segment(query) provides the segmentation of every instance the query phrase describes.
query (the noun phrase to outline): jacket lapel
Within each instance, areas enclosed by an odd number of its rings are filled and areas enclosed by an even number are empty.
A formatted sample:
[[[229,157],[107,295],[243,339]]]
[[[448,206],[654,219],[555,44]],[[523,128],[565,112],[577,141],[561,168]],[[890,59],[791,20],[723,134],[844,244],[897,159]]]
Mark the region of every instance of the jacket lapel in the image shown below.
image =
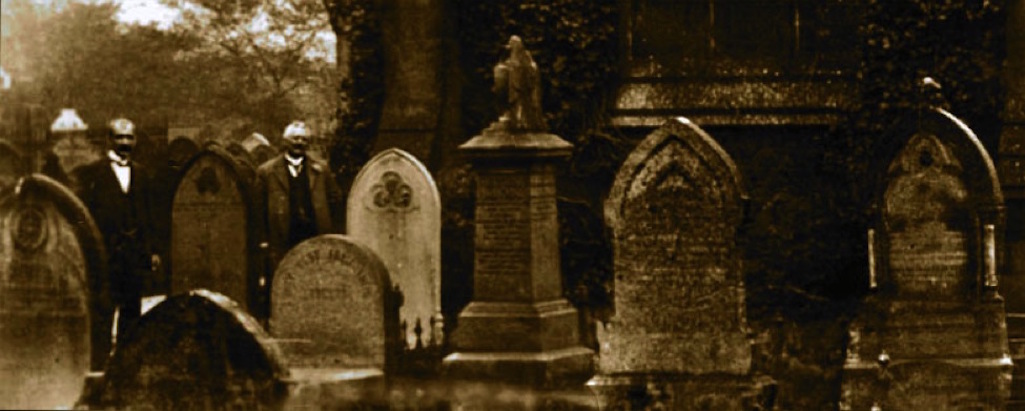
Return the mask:
[[[321,167],[320,164],[314,162],[307,157],[305,161],[308,166],[308,176],[310,188],[310,192],[313,193],[319,178],[318,178],[321,171]]]
[[[287,163],[284,156],[280,156],[274,167],[274,174],[279,182],[286,192],[289,190],[289,186],[288,182],[289,178],[289,173]]]

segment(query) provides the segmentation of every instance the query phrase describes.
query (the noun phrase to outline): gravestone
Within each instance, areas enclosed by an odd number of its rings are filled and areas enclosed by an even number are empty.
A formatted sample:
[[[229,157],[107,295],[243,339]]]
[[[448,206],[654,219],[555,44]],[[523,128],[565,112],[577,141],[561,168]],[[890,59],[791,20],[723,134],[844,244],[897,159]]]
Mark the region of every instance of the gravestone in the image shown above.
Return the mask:
[[[171,254],[171,293],[182,293],[201,288],[224,294],[250,312],[266,312],[256,307],[261,270],[256,237],[256,214],[252,202],[252,189],[243,166],[221,148],[209,147],[191,159],[178,183],[172,205]]]
[[[110,347],[110,329],[107,323],[105,344],[101,327],[98,335],[91,334],[90,316],[102,303],[105,293],[96,281],[106,268],[101,237],[86,208],[67,188],[47,177],[37,174],[20,179],[14,187],[0,188],[0,353],[0,409],[50,409],[71,407],[80,396],[90,369],[100,369]]]
[[[200,147],[191,139],[187,137],[178,137],[172,139],[167,148],[168,163],[171,168],[175,170],[182,170],[188,161],[194,156],[200,152]]]
[[[281,359],[280,350],[256,321],[226,296],[206,290],[195,290],[188,293],[170,297],[146,312],[112,356],[99,393],[89,406],[103,409],[207,410],[212,409],[279,410],[288,393],[287,381],[291,375]]]
[[[433,179],[421,162],[405,151],[393,148],[380,153],[370,160],[356,177],[349,194],[347,209],[347,233],[355,240],[366,245],[380,257],[387,267],[393,281],[403,293],[404,302],[400,310],[400,321],[407,324],[404,338],[409,349],[415,347],[419,336],[415,330],[418,324],[428,332],[421,337],[421,344],[440,345],[442,328],[440,267],[441,251],[441,209],[438,191]]]
[[[870,295],[851,327],[842,385],[841,409],[858,410],[877,406],[883,409],[978,410],[1002,410],[1010,391],[1011,370],[1003,299],[996,293],[1002,261],[1003,200],[997,175],[991,159],[971,130],[955,117],[940,109],[924,109],[907,114],[886,140],[895,142],[893,150],[880,156],[875,215],[868,235]]]
[[[380,373],[385,369],[387,353],[394,341],[396,326],[394,315],[389,312],[391,287],[387,269],[377,256],[368,248],[343,235],[327,234],[304,241],[288,252],[274,273],[271,294],[270,332],[281,344],[290,367],[309,369],[370,369]]]
[[[590,383],[614,409],[637,389],[668,393],[669,409],[701,409],[702,404],[725,410],[751,409],[760,393],[751,369],[751,343],[746,322],[742,259],[737,243],[738,228],[743,218],[745,195],[738,170],[732,160],[709,135],[685,118],[671,119],[640,143],[621,166],[605,204],[605,220],[613,235],[614,293],[615,314],[607,324],[598,326],[599,373]]]
[[[6,140],[0,139],[0,188],[11,186],[26,172],[27,168],[24,158],[19,150]]]

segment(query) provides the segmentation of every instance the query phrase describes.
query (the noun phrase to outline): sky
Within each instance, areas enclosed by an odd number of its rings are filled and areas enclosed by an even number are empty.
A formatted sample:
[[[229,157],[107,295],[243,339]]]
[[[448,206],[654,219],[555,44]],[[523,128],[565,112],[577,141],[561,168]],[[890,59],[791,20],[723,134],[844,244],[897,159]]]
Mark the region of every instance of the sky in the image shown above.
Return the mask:
[[[155,22],[159,27],[164,28],[169,27],[177,16],[176,12],[169,8],[160,4],[157,0],[120,0],[121,6],[119,17],[123,22],[130,23],[149,24]]]

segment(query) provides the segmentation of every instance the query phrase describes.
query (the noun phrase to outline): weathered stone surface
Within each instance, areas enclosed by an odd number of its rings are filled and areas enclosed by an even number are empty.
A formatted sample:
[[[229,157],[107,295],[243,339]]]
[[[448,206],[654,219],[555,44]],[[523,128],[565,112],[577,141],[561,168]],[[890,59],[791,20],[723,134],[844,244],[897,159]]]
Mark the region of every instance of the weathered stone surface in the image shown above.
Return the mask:
[[[110,329],[106,330],[107,344],[93,347],[90,330],[90,300],[102,301],[103,292],[90,296],[91,281],[104,271],[104,260],[100,236],[86,209],[69,190],[47,177],[33,175],[18,182],[16,186],[0,190],[0,353],[0,409],[51,409],[72,406],[79,397],[92,360],[102,361],[109,349]],[[93,348],[103,351],[91,355]],[[103,367],[101,362],[92,368]]]
[[[869,233],[870,286],[878,291],[865,302],[863,310],[851,326],[843,379],[841,409],[864,409],[878,403],[883,409],[1000,410],[1010,393],[1011,368],[1003,300],[995,293],[1002,265],[1003,198],[992,160],[970,129],[950,114],[934,108],[908,114],[892,133],[898,150],[881,157],[877,203],[878,216]]]
[[[252,310],[256,300],[260,271],[254,227],[256,215],[252,205],[251,188],[241,164],[220,148],[208,148],[192,158],[179,182],[172,205],[171,282],[172,293],[182,293],[201,288],[221,293],[236,301],[246,310]]]
[[[442,324],[441,309],[441,208],[439,194],[433,178],[421,162],[401,149],[389,149],[377,155],[366,164],[357,176],[349,193],[347,209],[348,235],[373,250],[386,265],[393,281],[403,293],[404,302],[400,309],[400,321],[407,323],[405,342],[410,347],[415,347],[417,337],[413,327],[419,323],[426,330],[435,329],[436,335],[429,336],[435,344],[440,344]],[[423,335],[425,345],[428,336]]]
[[[274,275],[271,296],[270,332],[281,342],[289,365],[293,367],[334,368],[370,368],[384,370],[387,347],[386,317],[387,294],[391,289],[387,268],[370,249],[343,235],[329,234],[315,237],[298,245],[286,254]]]
[[[460,147],[472,157],[477,176],[474,252],[475,256],[473,301],[459,314],[458,327],[454,330],[451,340],[455,352],[444,359],[445,372],[454,378],[496,380],[538,386],[552,386],[582,381],[591,375],[593,367],[593,352],[580,344],[576,309],[562,297],[555,178],[555,161],[569,154],[572,146],[557,136],[543,133],[512,132],[496,123]]]
[[[194,156],[199,153],[200,149],[199,147],[192,139],[184,137],[173,137],[167,148],[168,158],[168,163],[174,168],[181,168]]]
[[[74,176],[73,171],[80,166],[91,163],[101,158],[104,154],[103,147],[95,144],[87,138],[85,132],[71,132],[69,133],[54,133],[51,143],[50,151],[54,154],[61,172],[67,176]]]
[[[279,409],[288,393],[286,383],[290,373],[281,359],[280,350],[256,321],[225,296],[205,290],[196,290],[189,293],[170,297],[146,313],[113,355],[103,381],[98,403],[88,405],[102,408],[176,410],[239,409]]]
[[[599,366],[601,373],[649,372],[746,374],[750,370],[751,355],[744,312],[744,290],[739,253],[736,248],[737,228],[741,221],[744,195],[735,164],[710,137],[684,118],[669,122],[641,142],[621,168],[606,203],[606,220],[613,233],[615,281],[615,315],[609,324],[599,328],[600,359]]]
[[[10,143],[0,138],[0,188],[13,185],[18,178],[24,174],[27,169],[24,158],[19,150],[18,150]]]

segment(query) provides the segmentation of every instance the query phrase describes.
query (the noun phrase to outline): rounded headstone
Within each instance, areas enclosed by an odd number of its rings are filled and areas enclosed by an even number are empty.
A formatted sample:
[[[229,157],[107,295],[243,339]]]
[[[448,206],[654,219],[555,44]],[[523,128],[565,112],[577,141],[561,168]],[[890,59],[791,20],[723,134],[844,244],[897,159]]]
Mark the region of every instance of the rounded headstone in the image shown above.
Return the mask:
[[[47,177],[35,175],[20,180],[15,186],[0,190],[0,353],[0,409],[50,409],[71,407],[82,393],[86,375],[90,369],[92,344],[90,337],[90,280],[103,270],[104,262],[100,236],[86,209],[68,189]]]
[[[386,353],[386,299],[391,286],[387,269],[372,250],[343,235],[327,234],[304,241],[286,254],[274,275],[272,283],[270,332],[282,342],[282,347],[290,366],[322,368],[369,368],[384,369]]]
[[[347,209],[348,222],[347,233],[353,238],[368,246],[384,261],[393,280],[403,293],[404,301],[399,313],[401,321],[407,324],[405,339],[407,346],[414,347],[419,337],[424,344],[431,342],[440,344],[441,319],[441,284],[440,271],[441,249],[441,207],[438,191],[433,179],[422,163],[405,151],[393,148],[378,154],[365,165],[355,179],[349,195]],[[415,329],[418,322],[427,333],[417,337]],[[429,335],[432,327],[437,335]]]
[[[205,290],[195,290],[185,294],[173,296],[158,304],[142,316],[113,354],[105,374],[99,404],[88,404],[99,408],[169,410],[178,409],[279,409],[287,394],[286,381],[291,373],[283,364],[279,350],[273,341],[253,318],[240,309],[236,303],[221,294]]]

